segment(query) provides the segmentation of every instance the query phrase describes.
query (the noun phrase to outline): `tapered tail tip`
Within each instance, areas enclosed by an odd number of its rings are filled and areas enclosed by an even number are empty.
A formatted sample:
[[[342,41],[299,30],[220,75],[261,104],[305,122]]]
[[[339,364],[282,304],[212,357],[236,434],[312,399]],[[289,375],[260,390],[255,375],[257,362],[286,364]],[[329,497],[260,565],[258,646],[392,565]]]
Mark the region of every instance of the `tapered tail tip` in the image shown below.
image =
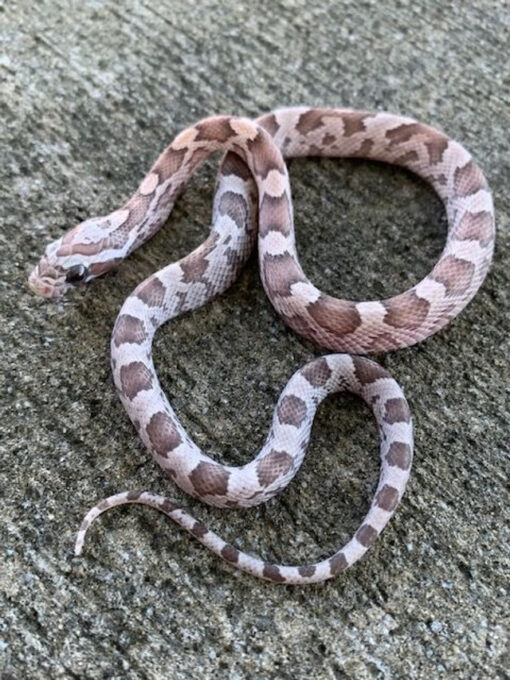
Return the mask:
[[[77,536],[74,547],[74,555],[77,557],[81,555],[83,549],[84,543],[84,535],[80,532]]]

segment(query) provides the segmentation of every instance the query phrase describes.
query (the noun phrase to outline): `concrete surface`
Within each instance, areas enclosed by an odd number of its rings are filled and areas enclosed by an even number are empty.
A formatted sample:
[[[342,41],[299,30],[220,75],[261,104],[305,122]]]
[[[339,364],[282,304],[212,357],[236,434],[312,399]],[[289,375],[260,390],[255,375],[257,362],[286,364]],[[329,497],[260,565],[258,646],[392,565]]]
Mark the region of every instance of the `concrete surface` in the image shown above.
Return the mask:
[[[1,164],[1,453],[0,678],[43,678],[290,678],[507,678],[508,573],[507,493],[508,401],[509,181],[508,13],[503,0],[476,2],[428,0],[379,3],[367,1],[157,2],[24,0],[0,3],[2,96],[0,124]],[[189,505],[197,516],[242,547],[274,560],[308,561],[329,554],[354,531],[368,505],[377,474],[377,432],[365,408],[353,398],[331,399],[320,411],[304,467],[287,491],[265,506],[236,514],[215,510],[184,498],[148,457],[120,405],[110,380],[108,340],[120,304],[136,283],[167,262],[181,257],[204,238],[209,221],[214,162],[198,175],[160,234],[115,273],[56,305],[32,296],[25,279],[48,241],[87,216],[111,211],[130,195],[153,160],[177,132],[203,116],[217,112],[256,113],[289,104],[352,106],[402,112],[439,126],[470,148],[485,170],[495,194],[499,234],[495,262],[486,284],[466,311],[442,333],[415,347],[380,358],[405,388],[416,422],[416,457],[409,490],[392,523],[361,564],[324,586],[301,588],[273,586],[232,571],[153,510],[133,507],[110,513],[93,527],[83,560],[70,557],[74,533],[87,507],[107,494],[134,487],[151,488]],[[282,324],[263,295],[253,260],[234,287],[217,301],[166,326],[157,336],[156,357],[159,373],[177,411],[196,440],[224,462],[247,462],[264,440],[276,398],[294,369],[321,351],[305,343]],[[443,244],[445,225],[441,206],[429,188],[406,173],[371,163],[304,160],[291,165],[299,248],[307,274],[329,292],[358,299],[392,294],[409,286],[430,269]]]

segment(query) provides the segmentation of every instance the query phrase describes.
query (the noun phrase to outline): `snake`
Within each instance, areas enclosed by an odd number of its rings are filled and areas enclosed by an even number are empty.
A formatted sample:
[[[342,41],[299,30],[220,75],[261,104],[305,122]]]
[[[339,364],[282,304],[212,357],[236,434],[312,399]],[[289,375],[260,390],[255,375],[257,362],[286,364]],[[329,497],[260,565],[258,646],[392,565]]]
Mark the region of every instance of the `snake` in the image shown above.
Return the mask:
[[[230,565],[271,582],[293,584],[316,583],[330,578],[354,564],[367,550],[392,516],[404,492],[410,471],[413,451],[412,420],[408,404],[398,383],[377,363],[359,355],[407,347],[438,331],[463,309],[480,287],[491,262],[495,236],[493,199],[484,175],[464,148],[434,128],[402,116],[382,112],[294,107],[271,112],[254,121],[230,116],[213,116],[186,129],[164,150],[125,206],[105,216],[87,219],[50,244],[28,279],[35,293],[52,299],[113,269],[161,227],[193,172],[215,151],[224,152],[216,186],[211,232],[202,245],[180,260],[165,267],[141,283],[125,301],[116,320],[111,339],[111,361],[114,381],[122,403],[152,457],[183,491],[211,505],[227,508],[250,507],[271,499],[291,482],[304,458],[316,409],[326,396],[345,389],[363,398],[372,409],[380,432],[380,476],[370,508],[352,539],[328,558],[312,564],[294,566],[271,563],[235,548],[170,500],[148,491],[127,491],[102,500],[86,514],[76,538],[75,553],[80,555],[88,527],[104,511],[130,502],[159,509]],[[336,353],[319,357],[296,372],[281,393],[266,442],[254,460],[240,467],[217,464],[192,441],[172,408],[160,384],[152,358],[152,340],[157,329],[167,321],[199,307],[228,288],[240,272],[257,239],[260,273],[265,292],[282,319],[300,335]],[[297,256],[290,185],[285,159],[308,155],[364,158],[404,167],[430,183],[444,203],[448,222],[446,245],[431,273],[408,291],[386,300],[361,302],[338,300],[319,291],[304,274]]]

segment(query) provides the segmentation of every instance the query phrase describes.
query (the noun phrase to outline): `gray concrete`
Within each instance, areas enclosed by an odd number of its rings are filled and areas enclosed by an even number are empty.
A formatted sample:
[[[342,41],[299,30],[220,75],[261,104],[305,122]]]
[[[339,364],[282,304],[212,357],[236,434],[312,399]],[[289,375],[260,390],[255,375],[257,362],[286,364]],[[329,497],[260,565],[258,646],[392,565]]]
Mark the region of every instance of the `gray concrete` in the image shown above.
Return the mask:
[[[334,2],[295,0],[256,3],[208,2],[21,1],[0,3],[2,29],[1,202],[1,455],[0,678],[43,678],[290,678],[504,678],[509,534],[505,533],[508,364],[509,263],[508,72],[504,73],[509,37],[503,1]],[[109,368],[109,335],[120,305],[135,284],[164,264],[189,252],[207,233],[215,165],[199,173],[162,232],[115,273],[55,305],[34,297],[26,287],[26,276],[47,242],[88,215],[109,212],[129,196],[155,157],[179,130],[201,117],[221,111],[254,115],[277,106],[302,103],[384,109],[408,114],[441,127],[470,148],[486,172],[495,194],[499,233],[496,258],[488,280],[470,307],[444,331],[418,346],[380,358],[405,388],[416,419],[416,459],[408,492],[390,527],[359,565],[327,585],[302,589],[269,585],[232,571],[155,511],[134,507],[107,514],[92,530],[83,560],[70,556],[75,529],[88,506],[107,494],[134,487],[154,489],[189,505],[196,515],[241,547],[275,560],[307,561],[329,554],[353,532],[367,507],[377,474],[377,432],[365,408],[353,398],[332,398],[320,411],[304,467],[288,490],[265,506],[236,514],[215,510],[183,498],[148,457],[113,391]],[[282,324],[263,295],[253,260],[234,287],[218,301],[165,327],[157,336],[156,358],[160,376],[180,416],[198,442],[222,461],[248,461],[263,441],[277,396],[294,370],[321,350],[303,342]],[[433,191],[406,173],[370,163],[304,160],[291,165],[299,247],[306,272],[326,291],[353,298],[378,297],[405,289],[430,269],[442,246],[446,223]]]

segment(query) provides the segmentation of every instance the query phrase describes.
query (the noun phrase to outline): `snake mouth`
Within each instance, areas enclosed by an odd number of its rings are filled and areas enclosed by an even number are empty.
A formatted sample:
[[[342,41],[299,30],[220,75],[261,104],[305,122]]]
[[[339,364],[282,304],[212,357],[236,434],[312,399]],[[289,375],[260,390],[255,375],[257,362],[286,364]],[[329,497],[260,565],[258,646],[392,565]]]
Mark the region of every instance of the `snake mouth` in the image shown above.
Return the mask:
[[[41,275],[40,265],[37,265],[31,273],[28,280],[28,284],[32,291],[38,295],[46,298],[53,299],[61,297],[64,292],[64,288],[48,275]]]

